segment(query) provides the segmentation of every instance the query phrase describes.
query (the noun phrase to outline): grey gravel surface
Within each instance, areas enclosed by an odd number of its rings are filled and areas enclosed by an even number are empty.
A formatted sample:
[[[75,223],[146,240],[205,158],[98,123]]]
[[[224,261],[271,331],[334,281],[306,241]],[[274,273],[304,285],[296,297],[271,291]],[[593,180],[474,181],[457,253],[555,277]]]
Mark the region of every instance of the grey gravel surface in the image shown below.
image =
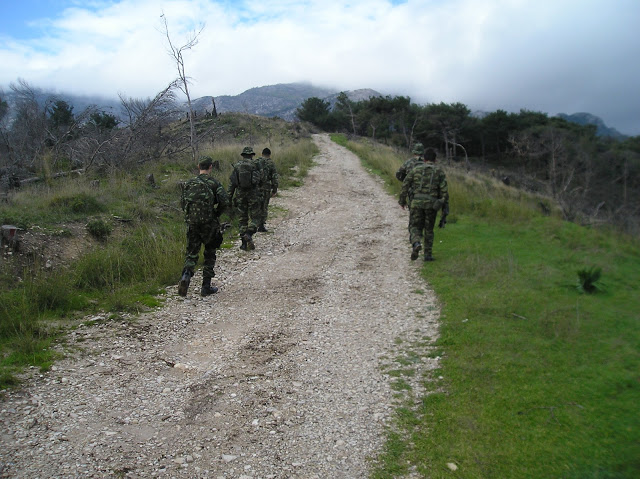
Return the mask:
[[[186,298],[178,297],[175,287],[169,288],[162,309],[126,320],[109,320],[107,313],[90,318],[67,338],[68,356],[43,375],[35,372],[20,388],[5,394],[0,403],[0,477],[33,478],[107,477],[226,478],[366,478],[384,442],[386,427],[391,427],[394,407],[400,399],[388,373],[403,344],[420,343],[427,348],[437,336],[438,310],[434,296],[418,273],[422,261],[410,262],[406,214],[352,153],[330,141],[327,135],[314,136],[321,151],[302,187],[281,192],[271,201],[278,213],[269,223],[270,232],[255,235],[256,250],[245,253],[237,248],[220,251],[214,282],[221,292],[203,299],[198,295],[200,280],[198,273]],[[413,378],[412,393],[419,393],[425,372],[437,366],[438,358],[422,359]]]

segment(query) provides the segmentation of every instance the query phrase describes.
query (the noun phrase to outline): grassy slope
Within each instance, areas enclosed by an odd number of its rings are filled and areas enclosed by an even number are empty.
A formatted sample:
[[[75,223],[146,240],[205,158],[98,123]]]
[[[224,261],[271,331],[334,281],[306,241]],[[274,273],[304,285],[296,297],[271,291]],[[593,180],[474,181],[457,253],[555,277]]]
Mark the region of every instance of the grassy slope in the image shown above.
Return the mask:
[[[422,265],[422,274],[441,301],[441,334],[436,345],[442,356],[441,369],[425,379],[430,393],[414,404],[398,409],[396,425],[389,433],[387,444],[373,476],[377,478],[401,477],[413,466],[422,477],[508,478],[640,478],[640,328],[640,276],[640,244],[613,232],[593,230],[539,214],[535,208],[541,198],[531,198],[486,179],[476,180],[449,169],[452,220],[443,230],[437,230],[434,253],[438,261]],[[346,145],[363,156],[365,165],[382,174],[391,192],[398,192],[399,184],[388,172],[394,172],[403,159],[389,151],[351,142]],[[592,266],[602,267],[604,291],[589,296],[577,290],[577,271]],[[447,464],[457,465],[455,473]]]
[[[107,311],[116,319],[127,313],[135,313],[160,304],[157,296],[165,286],[176,283],[184,260],[185,227],[179,205],[179,184],[197,171],[189,157],[162,160],[134,171],[40,183],[13,193],[8,204],[0,205],[0,222],[55,235],[67,237],[71,234],[64,226],[69,223],[101,220],[114,230],[107,240],[96,243],[66,268],[45,269],[36,253],[22,271],[11,261],[0,261],[0,389],[17,384],[17,374],[30,365],[47,370],[58,355],[52,346],[63,323],[73,322],[89,312]],[[220,161],[220,170],[213,174],[226,186],[231,169],[243,146],[251,143],[259,153],[265,145],[270,147],[280,176],[280,189],[301,184],[317,150],[307,133],[298,125],[246,115],[224,115],[220,119],[233,138],[217,141],[215,146],[203,145],[201,153]],[[144,178],[153,172],[157,186],[150,186]],[[228,248],[235,237],[233,228],[226,233]],[[99,180],[99,187],[91,182],[95,179]],[[223,221],[232,221],[225,213]],[[115,216],[128,221],[122,224]],[[16,282],[17,275],[24,280]]]

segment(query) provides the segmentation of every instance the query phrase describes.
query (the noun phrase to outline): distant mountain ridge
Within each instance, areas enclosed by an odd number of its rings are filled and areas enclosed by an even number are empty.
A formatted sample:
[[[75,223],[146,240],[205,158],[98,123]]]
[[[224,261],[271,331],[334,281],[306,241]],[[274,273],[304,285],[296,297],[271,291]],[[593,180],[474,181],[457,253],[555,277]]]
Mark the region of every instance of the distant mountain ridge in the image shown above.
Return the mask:
[[[621,133],[614,128],[607,126],[601,118],[592,114],[584,112],[576,113],[570,115],[562,113],[557,114],[556,116],[565,120],[582,125],[595,125],[597,128],[596,132],[597,136],[610,137],[621,140],[629,137]]]
[[[204,115],[213,109],[213,98],[218,113],[233,112],[241,112],[268,117],[279,117],[289,121],[295,121],[297,107],[298,109],[307,98],[316,97],[334,105],[340,91],[333,89],[314,86],[310,83],[297,83],[280,84],[251,88],[238,95],[205,96],[192,100],[192,106],[197,115]],[[78,114],[91,105],[96,105],[99,109],[124,120],[122,109],[119,101],[98,96],[75,95],[69,93],[49,92],[37,89],[38,100],[44,102],[49,96],[64,100],[74,108],[74,113]],[[607,126],[601,118],[589,113],[582,112],[569,115],[562,113],[556,116],[581,125],[592,124],[597,126],[597,135],[611,137],[617,139],[624,139],[628,137],[615,129]],[[345,92],[350,99],[356,102],[383,95],[375,90],[365,88]],[[13,91],[5,91],[2,97],[11,107],[15,101]],[[186,102],[182,102],[176,106],[183,115],[188,109]],[[474,111],[472,115],[482,119],[488,112]]]
[[[224,95],[220,96],[205,96],[192,101],[192,108],[199,114],[212,111],[213,105],[212,99],[215,100],[216,109],[218,113],[231,112],[242,112],[269,117],[279,117],[289,121],[295,120],[297,110],[306,99],[313,97],[321,98],[333,105],[340,92],[330,89],[317,87],[307,83],[291,83],[289,84],[280,84],[253,88],[235,96]],[[352,101],[359,101],[382,95],[378,92],[368,88],[345,92]],[[188,110],[187,104],[182,105],[183,112]]]

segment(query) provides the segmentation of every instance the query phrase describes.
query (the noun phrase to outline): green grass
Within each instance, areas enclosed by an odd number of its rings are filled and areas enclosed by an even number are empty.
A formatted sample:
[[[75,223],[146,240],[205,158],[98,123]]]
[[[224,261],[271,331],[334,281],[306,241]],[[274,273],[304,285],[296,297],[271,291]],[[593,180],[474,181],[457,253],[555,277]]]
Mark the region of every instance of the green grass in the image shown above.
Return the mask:
[[[437,344],[446,352],[441,365],[445,376],[445,393],[426,397],[416,414],[424,419],[422,425],[409,433],[416,443],[409,460],[420,465],[420,471],[428,477],[444,477],[451,473],[442,466],[455,461],[464,477],[636,477],[640,470],[640,419],[636,411],[640,398],[638,371],[640,346],[638,285],[637,272],[640,267],[640,249],[632,242],[558,221],[538,218],[525,226],[494,222],[489,224],[472,216],[462,216],[456,224],[437,232],[436,262],[425,267],[423,273],[442,302],[442,330]],[[578,270],[591,263],[601,266],[610,289],[606,294],[583,295],[575,287]]]
[[[441,332],[430,353],[415,346],[416,354],[442,356],[440,368],[423,378],[430,393],[413,401],[407,400],[397,409],[395,423],[388,433],[386,445],[376,462],[373,478],[403,477],[412,467],[419,477],[432,478],[640,478],[640,327],[640,276],[640,242],[611,231],[592,229],[541,215],[538,203],[547,199],[531,196],[484,178],[447,169],[451,199],[451,222],[443,229],[437,229],[434,251],[437,261],[422,266],[423,277],[436,292],[441,308]],[[403,161],[396,154],[387,154],[387,164],[370,165],[370,158],[384,158],[386,148],[375,148],[375,154],[364,155],[363,163],[392,186],[395,179],[390,175]],[[578,291],[579,272],[600,270],[603,287],[591,294]],[[391,387],[397,391],[404,387],[399,373],[393,373]],[[400,364],[410,346],[402,343],[396,362]],[[370,146],[347,143],[353,151]],[[454,472],[446,464],[453,463],[459,468]]]

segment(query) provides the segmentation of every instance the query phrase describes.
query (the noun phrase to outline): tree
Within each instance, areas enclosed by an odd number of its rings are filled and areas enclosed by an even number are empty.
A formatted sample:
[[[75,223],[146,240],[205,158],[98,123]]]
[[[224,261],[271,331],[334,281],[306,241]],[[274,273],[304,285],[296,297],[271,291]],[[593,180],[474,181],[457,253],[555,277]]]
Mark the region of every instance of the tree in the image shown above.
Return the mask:
[[[192,106],[189,89],[189,78],[186,74],[184,59],[184,52],[191,49],[197,45],[199,36],[204,28],[203,24],[198,31],[193,31],[190,33],[186,43],[179,47],[175,46],[172,41],[169,33],[168,22],[164,12],[161,16],[164,24],[164,33],[168,42],[170,50],[170,55],[175,61],[178,72],[178,80],[177,85],[186,96],[189,111],[190,133],[190,142],[193,161],[196,162],[198,147],[195,129],[195,115]]]
[[[353,101],[351,101],[345,92],[340,92],[337,98],[336,104],[334,106],[333,114],[336,121],[336,125],[338,129],[350,129],[353,134],[357,134],[355,118],[356,120],[355,106]]]
[[[296,116],[302,121],[307,121],[323,129],[327,130],[334,121],[330,118],[330,103],[317,97],[311,97],[306,99],[296,111]]]
[[[73,112],[73,107],[63,100],[56,100],[51,107],[49,111],[49,117],[52,127],[56,129],[67,128],[73,124],[75,120]]]
[[[89,123],[93,128],[103,131],[107,130],[111,130],[117,127],[120,121],[113,115],[107,113],[102,111],[91,113]]]
[[[423,124],[423,133],[427,136],[439,135],[443,142],[448,161],[452,156],[456,156],[456,148],[459,144],[458,139],[458,135],[463,129],[470,116],[470,111],[467,106],[461,103],[457,103],[447,104],[443,102],[439,104],[431,104],[426,106]]]

